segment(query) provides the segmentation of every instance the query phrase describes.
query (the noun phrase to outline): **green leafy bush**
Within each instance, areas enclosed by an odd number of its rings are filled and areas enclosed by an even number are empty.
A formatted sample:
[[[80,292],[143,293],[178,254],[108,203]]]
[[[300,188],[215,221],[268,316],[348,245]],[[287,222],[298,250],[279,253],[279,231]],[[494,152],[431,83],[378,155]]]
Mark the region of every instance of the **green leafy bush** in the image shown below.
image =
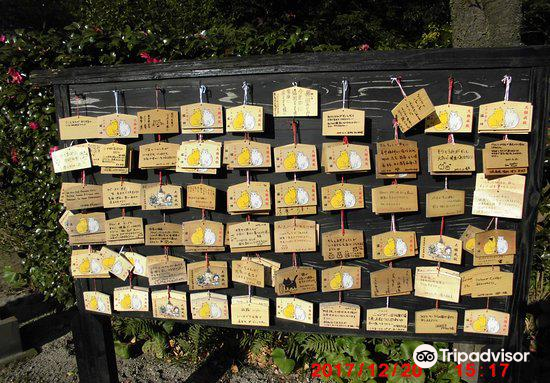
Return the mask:
[[[288,374],[303,367],[303,374],[312,375],[311,363],[328,364],[332,365],[332,375],[325,376],[321,373],[321,380],[340,383],[354,383],[379,381],[382,370],[381,364],[387,364],[387,381],[404,383],[443,382],[459,383],[460,379],[454,363],[438,361],[430,370],[422,370],[418,377],[410,372],[411,377],[402,376],[403,365],[408,364],[412,366],[414,362],[412,357],[415,348],[425,342],[414,340],[394,340],[388,339],[368,340],[362,337],[338,336],[319,334],[292,333],[288,334],[282,333],[279,337],[274,338],[271,347],[271,357],[274,363],[283,373]],[[433,344],[436,349],[448,348],[448,344],[437,342]],[[340,364],[340,372],[334,367]],[[255,336],[262,337],[258,332]],[[395,366],[396,373],[392,374]],[[348,371],[353,364],[352,370]]]
[[[227,0],[187,1],[166,0],[157,2],[142,0],[87,0],[76,6],[71,2],[46,2],[38,14],[49,18],[41,24],[53,28],[41,30],[38,21],[27,23],[29,14],[37,11],[33,2],[22,1],[12,13],[11,25],[34,25],[36,29],[26,30],[20,29],[0,32],[0,236],[0,257],[20,257],[23,263],[23,273],[18,276],[8,272],[10,279],[19,283],[24,280],[33,287],[69,306],[74,302],[69,269],[69,249],[66,235],[57,223],[61,210],[57,203],[61,180],[51,172],[49,152],[58,139],[53,98],[50,89],[34,87],[28,80],[30,72],[36,69],[162,61],[187,58],[198,59],[213,57],[317,51],[384,49],[450,46],[448,3],[444,1],[434,0],[419,4],[367,1],[362,4],[352,4],[329,0],[296,2],[266,1],[239,2]],[[67,16],[67,25],[60,25],[66,19],[51,17],[48,6]]]
[[[273,361],[278,368],[285,374],[289,374],[293,372],[295,367],[296,362],[292,359],[286,357],[284,350],[280,348],[275,348],[272,352],[271,356],[272,356]]]

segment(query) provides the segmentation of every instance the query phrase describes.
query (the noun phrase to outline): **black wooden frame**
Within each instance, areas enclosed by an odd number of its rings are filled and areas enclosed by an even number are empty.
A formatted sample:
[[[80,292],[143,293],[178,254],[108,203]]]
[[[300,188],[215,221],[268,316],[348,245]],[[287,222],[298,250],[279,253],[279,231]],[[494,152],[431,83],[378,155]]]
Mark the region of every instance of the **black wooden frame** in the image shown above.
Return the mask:
[[[53,85],[58,118],[75,114],[70,101],[74,92],[85,93],[88,88],[120,89],[126,86],[142,86],[150,83],[151,92],[155,84],[165,85],[174,80],[188,79],[198,85],[220,77],[233,78],[239,101],[241,97],[239,84],[248,76],[274,76],[283,77],[278,86],[290,86],[290,81],[300,81],[303,77],[325,74],[338,81],[356,73],[376,73],[389,80],[386,72],[404,76],[405,84],[409,73],[425,75],[431,71],[452,76],[461,71],[483,77],[485,73],[493,73],[492,84],[495,94],[503,94],[502,87],[494,81],[497,75],[516,71],[528,84],[517,98],[513,95],[520,78],[513,82],[511,100],[530,101],[534,103],[533,130],[530,135],[518,138],[529,141],[530,166],[527,178],[524,217],[521,221],[504,220],[502,226],[517,229],[520,236],[514,270],[516,276],[514,296],[509,299],[498,299],[495,308],[502,308],[512,313],[510,335],[506,338],[460,333],[454,336],[428,335],[416,336],[410,323],[408,333],[380,333],[331,329],[330,333],[402,338],[413,337],[428,340],[487,343],[516,350],[521,349],[533,246],[536,210],[543,184],[543,171],[545,128],[548,122],[550,97],[548,84],[550,57],[550,47],[524,47],[520,48],[423,50],[387,52],[307,54],[220,59],[201,61],[180,61],[150,65],[142,64],[33,72],[31,79],[40,85]],[[116,369],[109,323],[106,317],[87,313],[84,309],[81,297],[82,291],[91,290],[91,281],[78,279],[75,283],[79,313],[74,326],[81,377],[82,381],[92,377],[98,382],[115,381],[112,369]],[[282,327],[278,321],[276,329],[291,331],[329,331],[318,327],[294,323]],[[476,133],[463,142],[473,142],[478,150],[487,142],[499,139],[497,135],[481,138]],[[393,104],[401,97],[397,89],[388,88],[387,93]],[[391,138],[390,117],[388,112],[387,134],[371,142]],[[425,218],[422,224],[429,226],[432,234],[438,223]],[[446,94],[445,76],[437,82],[442,92]],[[213,321],[193,321],[211,325],[234,326]],[[277,118],[275,124],[277,130],[289,121]],[[442,135],[440,139],[426,138],[427,142],[443,143]],[[432,98],[435,104],[445,103],[446,99]],[[366,244],[366,258],[370,257],[370,245]],[[126,316],[151,317],[147,315],[133,313]],[[488,219],[477,217],[477,222],[488,223]],[[192,88],[192,98],[196,101],[198,93]],[[409,317],[413,316],[414,307],[409,307]],[[316,119],[320,137],[320,116]],[[366,189],[365,196],[370,200],[370,190]],[[476,118],[478,113],[477,103],[469,103],[475,106]],[[356,223],[348,226],[353,229],[359,229]],[[417,129],[416,135],[424,134],[422,129]],[[424,194],[420,192],[419,202],[423,201]],[[339,107],[337,102],[327,109]],[[420,184],[418,179],[407,183]],[[98,376],[99,371],[104,371],[106,375]],[[485,102],[499,101],[498,97]],[[478,157],[478,171],[482,168]],[[363,285],[368,284],[368,279],[363,279]],[[364,327],[364,310],[361,321]],[[153,108],[155,104],[151,102],[147,105]],[[350,107],[358,107],[352,102]],[[332,266],[327,261],[325,267]],[[381,307],[379,303],[371,307]],[[456,236],[455,232],[448,235]]]

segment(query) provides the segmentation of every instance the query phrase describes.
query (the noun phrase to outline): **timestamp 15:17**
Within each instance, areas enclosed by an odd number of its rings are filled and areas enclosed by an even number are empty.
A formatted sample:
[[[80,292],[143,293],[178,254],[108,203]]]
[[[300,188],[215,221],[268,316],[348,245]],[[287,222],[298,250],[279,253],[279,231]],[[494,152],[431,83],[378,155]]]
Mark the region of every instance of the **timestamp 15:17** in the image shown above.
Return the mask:
[[[487,366],[489,371],[486,375],[492,377],[505,377],[510,363],[492,363]],[[476,363],[468,363],[466,364],[458,364],[456,367],[459,377],[472,377],[476,375]],[[483,370],[483,366],[479,366],[479,372],[480,376],[484,376]]]

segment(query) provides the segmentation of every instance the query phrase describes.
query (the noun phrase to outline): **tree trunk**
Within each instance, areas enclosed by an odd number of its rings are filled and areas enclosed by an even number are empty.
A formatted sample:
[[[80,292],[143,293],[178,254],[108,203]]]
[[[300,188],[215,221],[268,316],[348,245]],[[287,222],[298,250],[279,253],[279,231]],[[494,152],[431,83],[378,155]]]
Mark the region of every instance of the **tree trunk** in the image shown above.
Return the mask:
[[[522,17],[521,8],[521,0],[450,0],[453,37],[453,47],[495,47],[516,46],[521,45],[520,34],[520,30]]]

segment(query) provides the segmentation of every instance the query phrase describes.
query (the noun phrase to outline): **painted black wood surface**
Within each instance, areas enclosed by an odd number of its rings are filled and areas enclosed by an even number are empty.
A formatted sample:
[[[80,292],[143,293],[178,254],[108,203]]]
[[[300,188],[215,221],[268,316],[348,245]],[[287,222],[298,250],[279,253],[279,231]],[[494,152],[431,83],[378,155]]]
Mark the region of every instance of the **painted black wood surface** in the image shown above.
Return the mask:
[[[199,84],[208,86],[208,101],[230,107],[242,103],[242,82],[246,81],[252,85],[252,104],[264,106],[266,131],[252,137],[275,147],[293,142],[289,118],[272,118],[272,92],[290,86],[292,82],[319,90],[320,109],[318,118],[299,118],[299,142],[317,145],[320,157],[322,142],[338,140],[321,136],[321,112],[341,107],[341,81],[346,78],[350,82],[349,107],[366,110],[366,133],[364,137],[350,137],[350,143],[369,143],[374,154],[376,142],[391,139],[393,135],[391,110],[402,98],[399,89],[390,83],[390,76],[401,76],[407,94],[425,87],[435,105],[447,103],[448,77],[454,76],[453,103],[474,106],[475,127],[480,104],[503,100],[504,89],[501,79],[506,74],[513,76],[509,100],[534,102],[533,132],[529,135],[511,138],[529,141],[530,168],[527,177],[523,220],[499,219],[499,228],[518,230],[518,251],[514,265],[502,267],[515,273],[514,296],[507,298],[490,298],[490,308],[511,312],[510,336],[506,338],[462,333],[463,309],[486,308],[486,300],[462,297],[458,304],[441,302],[439,307],[459,310],[459,330],[457,335],[415,335],[414,330],[414,311],[435,307],[435,301],[410,295],[390,299],[390,307],[409,309],[409,331],[405,333],[369,332],[365,330],[365,309],[386,306],[386,298],[370,299],[370,272],[387,267],[372,259],[371,235],[390,230],[389,215],[376,216],[371,210],[371,188],[388,182],[375,179],[373,172],[346,176],[347,181],[365,185],[365,208],[346,212],[346,228],[365,230],[366,258],[344,262],[362,267],[362,289],[344,293],[344,301],[362,306],[361,331],[330,329],[272,318],[271,329],[342,334],[357,334],[373,337],[389,337],[484,343],[520,348],[532,255],[536,209],[542,185],[542,168],[545,126],[548,120],[548,70],[550,51],[548,47],[503,49],[463,49],[390,52],[319,54],[271,56],[157,64],[142,64],[94,68],[79,68],[62,71],[37,72],[31,77],[38,83],[54,85],[58,117],[76,114],[75,95],[85,96],[86,106],[80,108],[81,113],[97,116],[114,112],[113,89],[123,92],[120,112],[132,114],[155,107],[155,86],[165,89],[160,106],[179,111],[179,105],[197,102]],[[446,135],[426,135],[421,124],[401,137],[417,141],[421,158],[421,172],[417,179],[399,182],[418,185],[420,212],[396,215],[398,230],[415,230],[418,236],[439,233],[440,219],[425,218],[425,194],[445,187],[443,178],[429,175],[426,164],[428,147],[447,142]],[[485,229],[491,218],[470,215],[476,176],[449,177],[449,188],[466,190],[466,214],[446,219],[445,235],[458,237],[469,223]],[[221,169],[216,176],[205,176],[205,182],[218,188],[218,209],[206,215],[217,222],[244,221],[244,216],[229,216],[225,210],[225,191],[228,186],[245,180],[244,172]],[[499,135],[480,135],[476,133],[455,136],[456,142],[476,145],[477,171],[482,172],[481,151],[486,143],[500,139]],[[339,213],[323,213],[319,207],[319,214],[304,218],[317,220],[323,233],[340,227]],[[317,268],[320,280],[320,270],[336,264],[323,260],[319,252],[299,254],[299,263]],[[200,218],[200,209],[184,209],[166,212],[166,222],[181,222]],[[298,176],[303,180],[317,182],[319,197],[321,187],[340,181],[336,175],[328,175],[320,171]],[[275,184],[289,180],[292,175],[251,171],[254,179]],[[338,293],[301,293],[300,298],[316,303],[338,300]],[[145,212],[131,207],[126,214],[143,217],[146,224],[162,221],[162,211]],[[198,176],[169,172],[169,182],[184,186],[199,182]],[[143,182],[158,182],[157,171],[134,171],[127,179]],[[416,257],[395,262],[395,266],[412,268],[436,264]],[[248,294],[246,285],[230,284],[230,288],[216,291],[231,296]],[[111,280],[97,280],[97,290],[109,293],[123,282]],[[281,263],[283,267],[291,265],[291,256],[266,252],[261,255]],[[453,270],[463,271],[472,267],[472,256],[464,252],[462,265],[442,265]],[[202,255],[184,253],[182,246],[170,251],[190,262],[204,260]],[[162,254],[161,247],[134,246],[134,250],[145,255]],[[272,288],[255,288],[254,294],[271,298],[273,317],[275,296]],[[100,184],[117,180],[118,176],[102,175],[95,169],[93,182]],[[134,147],[154,141],[153,134],[124,142]],[[242,257],[225,252],[212,254],[211,259],[228,261]],[[172,135],[166,140],[177,143],[194,138],[194,135]],[[92,281],[77,281],[77,291],[92,289]],[[229,133],[212,137],[216,142],[243,136]],[[228,321],[195,321],[211,325],[232,327]],[[107,209],[108,218],[120,217],[121,209]],[[254,219],[271,222],[285,218],[270,216]],[[136,285],[147,286],[147,279],[137,277]],[[151,314],[116,314],[151,318]],[[180,284],[175,289],[187,291],[187,285]],[[80,175],[75,172],[66,179],[75,179]]]

